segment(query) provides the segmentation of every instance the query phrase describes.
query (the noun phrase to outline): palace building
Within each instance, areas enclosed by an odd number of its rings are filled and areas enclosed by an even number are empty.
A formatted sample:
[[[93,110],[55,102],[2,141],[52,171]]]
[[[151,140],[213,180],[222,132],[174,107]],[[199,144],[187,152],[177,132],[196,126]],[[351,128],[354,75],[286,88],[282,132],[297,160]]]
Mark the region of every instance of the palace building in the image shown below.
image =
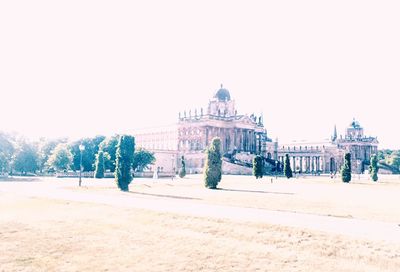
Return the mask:
[[[255,155],[259,154],[265,157],[269,171],[282,170],[285,155],[289,154],[292,170],[298,173],[308,173],[313,174],[338,172],[343,163],[344,154],[350,152],[352,156],[352,173],[363,173],[369,164],[370,156],[377,153],[378,142],[375,137],[364,136],[364,130],[357,121],[353,120],[346,129],[344,137],[337,136],[336,127],[330,139],[313,142],[295,142],[278,145],[277,141],[273,142],[267,135],[262,116],[248,115],[239,113],[229,91],[221,85],[209,101],[208,107],[186,111],[179,113],[178,121],[173,125],[138,131],[134,134],[136,141],[136,146],[154,152],[157,161],[150,171],[157,170],[160,174],[177,172],[181,167],[181,159],[184,155],[187,173],[202,173],[205,162],[205,151],[214,137],[219,137],[222,144],[221,148],[224,155],[223,166],[223,174],[251,174],[251,163]]]
[[[230,92],[221,85],[210,100],[206,109],[184,111],[183,114],[179,113],[178,123],[164,128],[149,129],[145,131],[141,131],[134,134],[136,139],[136,145],[147,149],[155,153],[157,161],[155,166],[161,171],[169,172],[176,171],[180,166],[180,158],[184,156],[188,173],[201,173],[205,163],[205,151],[211,141],[215,137],[220,137],[222,144],[222,153],[240,157],[242,159],[250,163],[254,154],[261,154],[265,156],[277,158],[277,151],[276,144],[267,136],[267,132],[264,126],[262,116],[239,114],[234,101],[231,97]],[[237,173],[239,170],[228,163],[224,163],[224,173]]]
[[[345,153],[351,153],[352,173],[362,173],[367,170],[370,163],[370,155],[377,154],[378,148],[378,142],[376,137],[364,136],[364,130],[356,120],[353,120],[346,129],[344,137],[337,137],[336,125],[333,134],[329,140],[313,142],[294,142],[287,144],[282,144],[278,150],[278,160],[283,163],[285,154],[289,154],[292,170],[298,173],[336,173],[340,171]]]

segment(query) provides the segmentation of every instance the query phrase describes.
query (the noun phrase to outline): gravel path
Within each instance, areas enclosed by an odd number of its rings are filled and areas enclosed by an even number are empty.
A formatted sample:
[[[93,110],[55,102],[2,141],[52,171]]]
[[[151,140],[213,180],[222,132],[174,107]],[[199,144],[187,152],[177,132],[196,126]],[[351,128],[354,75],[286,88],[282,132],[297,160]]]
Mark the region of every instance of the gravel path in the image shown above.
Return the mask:
[[[379,240],[396,243],[400,243],[400,224],[376,221],[355,219],[290,212],[265,210],[265,209],[238,207],[223,205],[208,204],[194,198],[163,196],[129,193],[123,193],[116,190],[100,191],[102,190],[93,190],[96,186],[88,188],[76,188],[76,184],[69,181],[51,182],[0,182],[0,195],[6,193],[26,196],[31,197],[40,197],[73,201],[111,205],[112,206],[145,209],[161,212],[167,212],[202,217],[221,218],[253,222],[262,222],[287,226],[296,227],[345,235],[353,237],[374,240]]]

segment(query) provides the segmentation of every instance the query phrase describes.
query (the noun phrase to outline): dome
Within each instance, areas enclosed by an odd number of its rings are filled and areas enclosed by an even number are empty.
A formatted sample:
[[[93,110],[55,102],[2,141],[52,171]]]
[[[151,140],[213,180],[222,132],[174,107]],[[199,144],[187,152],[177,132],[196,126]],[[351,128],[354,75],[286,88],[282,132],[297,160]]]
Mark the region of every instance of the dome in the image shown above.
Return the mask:
[[[229,101],[230,99],[230,94],[228,90],[222,87],[224,86],[221,84],[221,88],[215,93],[214,98],[216,98],[220,101]]]
[[[350,123],[349,127],[352,128],[356,128],[354,129],[358,128],[362,128],[361,127],[359,122],[355,120],[355,118],[352,119],[354,120]]]

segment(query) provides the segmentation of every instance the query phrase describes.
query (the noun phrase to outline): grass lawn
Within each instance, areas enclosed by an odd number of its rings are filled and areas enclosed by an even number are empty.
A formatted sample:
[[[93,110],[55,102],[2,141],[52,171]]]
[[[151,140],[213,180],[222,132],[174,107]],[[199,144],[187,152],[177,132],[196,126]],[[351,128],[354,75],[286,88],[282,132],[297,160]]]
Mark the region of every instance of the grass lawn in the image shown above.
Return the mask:
[[[252,223],[235,220],[204,218],[130,208],[120,208],[110,205],[51,199],[44,197],[30,197],[3,191],[0,183],[0,271],[187,271],[400,271],[400,244],[357,239],[349,237],[304,229],[261,223]],[[322,214],[327,214],[393,222],[400,219],[397,209],[399,205],[400,183],[396,180],[389,180],[376,184],[361,180],[352,184],[344,184],[325,178],[294,179],[289,181],[281,179],[271,181],[267,178],[257,181],[250,177],[225,177],[220,186],[223,190],[207,190],[203,188],[199,176],[190,176],[182,180],[136,180],[130,187],[132,197],[176,198],[181,197],[191,198],[208,203]],[[89,192],[100,195],[117,194],[112,180],[98,181],[84,180],[85,187],[79,188],[71,181],[57,181],[64,190]],[[45,188],[46,184],[36,183]],[[14,186],[8,182],[5,186]],[[25,186],[21,183],[16,186]],[[32,183],[28,186],[37,186]]]

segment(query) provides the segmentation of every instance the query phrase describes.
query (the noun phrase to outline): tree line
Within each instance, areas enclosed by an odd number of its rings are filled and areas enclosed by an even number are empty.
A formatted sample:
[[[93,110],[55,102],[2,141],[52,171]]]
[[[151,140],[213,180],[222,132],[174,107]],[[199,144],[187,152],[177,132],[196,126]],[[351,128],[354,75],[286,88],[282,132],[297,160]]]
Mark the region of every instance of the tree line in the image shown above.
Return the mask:
[[[74,141],[70,141],[66,138],[51,139],[43,138],[36,141],[29,140],[17,134],[13,134],[0,132],[0,173],[17,174],[25,175],[32,174],[45,175],[68,170],[79,171],[81,163],[81,151],[82,153],[82,171],[94,171],[99,167],[96,172],[102,171],[115,172],[116,166],[116,158],[117,146],[120,136],[116,135],[110,137],[106,137],[101,135],[93,137],[82,138]],[[133,156],[132,169],[139,171],[143,170],[155,161],[154,154],[144,149],[139,149],[134,152]],[[84,151],[79,149],[80,144],[84,146]]]
[[[400,150],[383,149],[378,151],[377,159],[380,165],[387,165],[391,167],[394,172],[399,173],[400,173]]]

